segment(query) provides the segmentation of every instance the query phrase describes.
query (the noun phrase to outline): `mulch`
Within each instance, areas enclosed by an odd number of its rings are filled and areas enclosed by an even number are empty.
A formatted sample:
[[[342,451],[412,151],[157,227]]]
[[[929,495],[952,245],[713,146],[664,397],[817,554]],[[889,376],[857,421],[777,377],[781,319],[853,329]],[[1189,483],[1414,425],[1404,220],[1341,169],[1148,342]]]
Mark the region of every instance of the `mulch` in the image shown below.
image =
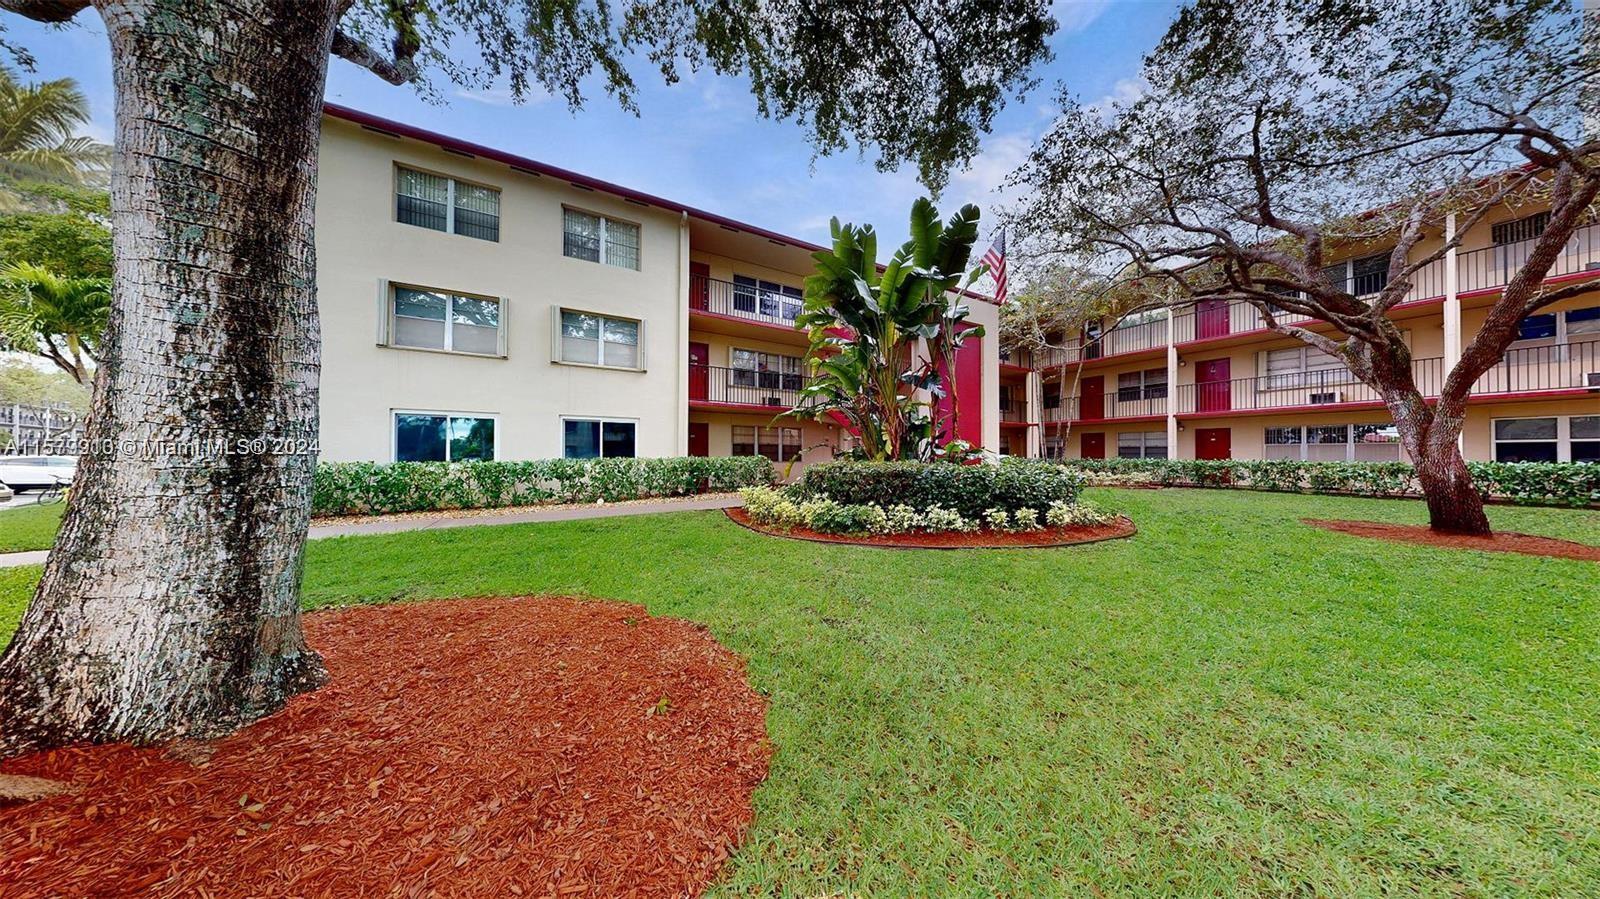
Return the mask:
[[[293,699],[283,711],[219,742],[162,748],[78,747],[21,757],[0,764],[0,772],[69,781],[72,794],[0,808],[0,893],[7,897],[60,895],[261,896],[693,896],[709,884],[752,822],[751,791],[765,778],[771,750],[764,726],[765,702],[747,683],[742,662],[692,622],[650,617],[637,605],[561,597],[437,601],[316,613],[306,617],[307,633],[333,675],[326,688]]]
[[[1120,516],[1113,524],[1099,526],[1050,527],[1025,531],[1004,532],[987,530],[972,532],[913,532],[887,535],[822,533],[803,527],[781,529],[757,524],[741,506],[724,510],[730,519],[745,528],[766,535],[818,542],[890,548],[914,549],[1015,548],[1047,548],[1089,543],[1132,536],[1137,530],[1130,519]]]
[[[1349,535],[1444,548],[1513,553],[1585,561],[1600,561],[1600,546],[1586,544],[1554,538],[1510,532],[1496,532],[1489,536],[1438,533],[1426,526],[1383,523],[1366,521],[1302,519],[1305,524]]]

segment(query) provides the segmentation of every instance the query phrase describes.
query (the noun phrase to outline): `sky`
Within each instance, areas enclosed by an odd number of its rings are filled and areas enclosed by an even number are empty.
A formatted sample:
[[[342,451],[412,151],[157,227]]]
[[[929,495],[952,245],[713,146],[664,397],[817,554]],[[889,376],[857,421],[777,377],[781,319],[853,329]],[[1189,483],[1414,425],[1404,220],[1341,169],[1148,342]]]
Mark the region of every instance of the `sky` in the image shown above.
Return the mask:
[[[327,99],[374,114],[499,148],[814,242],[826,242],[830,217],[875,225],[882,235],[903,235],[912,200],[924,194],[912,165],[890,174],[877,171],[873,156],[852,151],[816,160],[802,128],[794,122],[761,119],[744,79],[700,73],[668,87],[650,70],[637,71],[639,116],[623,111],[601,92],[574,114],[561,100],[546,99],[513,106],[503,88],[468,92],[440,82],[441,103],[426,102],[412,88],[391,86],[368,72],[335,57],[330,64]],[[1051,43],[1056,58],[1038,71],[1042,84],[1022,102],[1010,101],[968,168],[955,173],[939,204],[946,216],[962,203],[973,202],[985,211],[982,240],[993,238],[991,209],[1006,199],[995,191],[1052,122],[1059,86],[1089,103],[1136,92],[1140,58],[1160,38],[1177,5],[1167,0],[1056,0],[1053,7],[1060,26]],[[34,53],[38,68],[24,80],[76,78],[90,101],[92,121],[84,133],[108,143],[112,134],[113,93],[108,46],[101,21],[87,10],[65,29],[43,26],[9,13],[0,13],[11,38]]]

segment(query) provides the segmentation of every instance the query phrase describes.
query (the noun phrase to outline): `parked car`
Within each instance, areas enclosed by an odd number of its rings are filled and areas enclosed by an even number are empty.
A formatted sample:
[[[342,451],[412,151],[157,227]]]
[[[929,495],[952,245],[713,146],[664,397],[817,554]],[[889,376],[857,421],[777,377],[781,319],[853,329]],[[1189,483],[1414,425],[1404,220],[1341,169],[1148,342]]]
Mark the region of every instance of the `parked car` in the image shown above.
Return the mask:
[[[17,493],[53,487],[63,482],[71,483],[75,473],[76,457],[70,456],[0,456],[0,481]]]

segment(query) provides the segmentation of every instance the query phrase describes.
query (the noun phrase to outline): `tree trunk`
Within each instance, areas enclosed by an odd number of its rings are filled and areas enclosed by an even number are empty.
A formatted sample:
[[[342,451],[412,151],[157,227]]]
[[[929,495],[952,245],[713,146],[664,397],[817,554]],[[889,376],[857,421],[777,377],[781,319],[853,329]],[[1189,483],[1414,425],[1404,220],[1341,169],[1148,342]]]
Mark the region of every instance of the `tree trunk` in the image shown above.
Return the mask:
[[[200,2],[101,3],[112,48],[117,101],[112,200],[115,269],[113,307],[72,500],[37,592],[0,664],[0,756],[75,742],[148,742],[223,734],[280,708],[290,696],[324,682],[322,662],[303,640],[297,602],[318,428],[319,337],[314,288],[313,209],[321,102],[336,12],[330,0]]]
[[[1431,530],[1439,532],[1478,535],[1490,535],[1491,528],[1485,513],[1483,500],[1473,481],[1453,436],[1441,445],[1430,445],[1412,461],[1428,507]]]

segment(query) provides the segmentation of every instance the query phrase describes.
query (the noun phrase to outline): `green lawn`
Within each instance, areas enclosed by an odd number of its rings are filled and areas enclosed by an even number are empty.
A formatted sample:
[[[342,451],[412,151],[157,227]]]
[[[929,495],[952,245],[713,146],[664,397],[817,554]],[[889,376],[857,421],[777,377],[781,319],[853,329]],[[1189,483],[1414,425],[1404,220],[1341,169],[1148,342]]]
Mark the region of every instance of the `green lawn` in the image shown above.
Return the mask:
[[[1130,514],[1142,529],[1135,539],[1061,550],[906,552],[816,545],[754,535],[709,512],[314,541],[309,550],[305,589],[308,606],[531,592],[581,593],[641,602],[654,613],[696,619],[748,660],[752,682],[771,699],[767,725],[777,748],[770,779],[758,792],[756,826],[719,884],[720,894],[842,895],[1593,895],[1600,871],[1600,564],[1391,545],[1309,529],[1299,516],[1424,521],[1420,503],[1236,492],[1094,491],[1096,501]],[[1496,526],[1600,544],[1600,512],[1494,508]],[[0,580],[0,629],[22,604],[37,568]]]
[[[25,504],[12,507],[0,508],[0,553],[47,549],[51,546],[66,507],[65,503],[39,505],[34,503],[30,494],[22,499]]]

